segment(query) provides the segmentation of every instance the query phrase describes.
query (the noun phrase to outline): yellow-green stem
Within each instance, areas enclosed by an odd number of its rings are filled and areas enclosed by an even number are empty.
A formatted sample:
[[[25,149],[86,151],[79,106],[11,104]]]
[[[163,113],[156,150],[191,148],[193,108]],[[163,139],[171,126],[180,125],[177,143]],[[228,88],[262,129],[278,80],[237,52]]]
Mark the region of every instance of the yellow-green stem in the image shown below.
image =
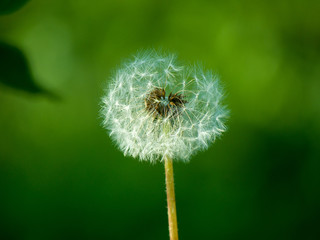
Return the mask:
[[[170,240],[178,240],[177,216],[176,213],[176,205],[175,196],[174,183],[173,168],[172,159],[171,159],[167,157],[165,159],[165,166],[166,184],[167,200],[168,216],[169,228]]]

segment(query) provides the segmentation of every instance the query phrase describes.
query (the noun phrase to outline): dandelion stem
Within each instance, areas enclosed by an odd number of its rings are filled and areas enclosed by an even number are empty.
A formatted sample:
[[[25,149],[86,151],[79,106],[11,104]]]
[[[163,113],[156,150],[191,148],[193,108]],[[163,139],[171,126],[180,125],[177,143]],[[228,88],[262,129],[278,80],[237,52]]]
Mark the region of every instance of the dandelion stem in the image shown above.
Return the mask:
[[[170,240],[178,240],[177,216],[176,213],[176,205],[175,196],[174,183],[173,168],[172,159],[171,159],[167,157],[165,159],[165,166],[166,184],[167,200],[168,216],[169,228]]]

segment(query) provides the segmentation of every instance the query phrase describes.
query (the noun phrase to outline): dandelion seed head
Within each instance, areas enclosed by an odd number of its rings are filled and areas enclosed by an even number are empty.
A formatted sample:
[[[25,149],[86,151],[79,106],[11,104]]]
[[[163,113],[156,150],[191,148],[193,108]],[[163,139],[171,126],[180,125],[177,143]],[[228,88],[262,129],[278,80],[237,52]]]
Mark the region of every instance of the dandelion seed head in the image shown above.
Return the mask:
[[[124,154],[144,160],[151,161],[163,160],[165,156],[175,160],[189,161],[190,157],[199,151],[207,149],[226,129],[224,122],[229,112],[222,103],[223,93],[218,77],[210,72],[204,70],[198,66],[182,66],[173,54],[160,54],[155,51],[147,51],[139,53],[132,59],[124,63],[115,73],[102,100],[102,107],[101,114],[103,118],[103,125],[108,131],[111,137]]]

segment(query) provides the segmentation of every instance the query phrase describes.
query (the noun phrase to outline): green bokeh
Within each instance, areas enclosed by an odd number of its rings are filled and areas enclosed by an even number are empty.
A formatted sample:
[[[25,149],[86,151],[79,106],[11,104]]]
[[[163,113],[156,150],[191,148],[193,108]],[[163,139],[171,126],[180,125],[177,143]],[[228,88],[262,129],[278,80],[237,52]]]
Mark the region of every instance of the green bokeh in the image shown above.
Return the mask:
[[[228,94],[226,102],[231,110],[228,132],[208,150],[195,156],[189,164],[179,163],[174,164],[179,233],[181,239],[280,239],[320,239],[320,140],[320,1],[235,1],[165,1],[155,0],[90,1],[32,0],[16,13],[0,16],[0,40],[18,46],[27,56],[32,74],[38,83],[61,97],[59,102],[44,96],[29,94],[0,85],[0,239],[126,239],[153,240],[168,239],[165,190],[163,165],[159,163],[153,165],[122,156],[101,126],[99,116],[99,102],[111,73],[123,60],[140,49],[154,47],[176,52],[183,61],[190,62],[199,61],[220,75]]]

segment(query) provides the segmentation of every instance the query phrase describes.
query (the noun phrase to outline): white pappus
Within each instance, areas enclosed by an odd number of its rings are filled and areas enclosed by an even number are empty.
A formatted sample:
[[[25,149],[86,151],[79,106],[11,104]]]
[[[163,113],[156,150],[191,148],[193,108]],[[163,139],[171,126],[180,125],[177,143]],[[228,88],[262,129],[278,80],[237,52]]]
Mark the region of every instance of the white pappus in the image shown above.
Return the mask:
[[[199,66],[182,66],[178,62],[174,54],[162,54],[152,50],[138,53],[134,58],[124,63],[114,74],[103,98],[101,114],[103,119],[103,126],[108,130],[109,134],[124,154],[150,161],[163,160],[165,156],[175,160],[189,161],[190,157],[200,150],[207,149],[212,142],[226,130],[224,122],[229,112],[222,103],[223,93],[218,77],[209,71],[205,71]]]

